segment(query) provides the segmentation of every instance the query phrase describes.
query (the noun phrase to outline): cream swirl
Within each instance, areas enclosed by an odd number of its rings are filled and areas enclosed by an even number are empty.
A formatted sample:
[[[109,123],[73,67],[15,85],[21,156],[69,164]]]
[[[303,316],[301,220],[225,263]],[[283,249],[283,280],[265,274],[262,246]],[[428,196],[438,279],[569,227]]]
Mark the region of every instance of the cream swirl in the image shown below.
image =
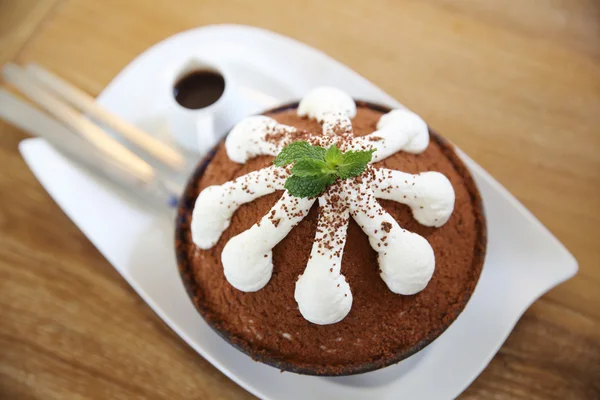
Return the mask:
[[[332,87],[320,87],[313,90],[300,101],[297,112],[299,116],[307,116],[322,122],[325,113],[341,113],[352,119],[356,116],[356,105],[353,99],[342,90]]]

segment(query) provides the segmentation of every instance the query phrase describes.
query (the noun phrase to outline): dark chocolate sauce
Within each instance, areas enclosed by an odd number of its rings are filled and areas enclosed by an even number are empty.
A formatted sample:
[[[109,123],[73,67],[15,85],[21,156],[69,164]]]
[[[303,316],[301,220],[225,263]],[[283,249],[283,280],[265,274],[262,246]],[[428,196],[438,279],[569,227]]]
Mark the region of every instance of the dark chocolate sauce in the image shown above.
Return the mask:
[[[177,102],[182,106],[189,109],[199,109],[204,108],[216,102],[222,95],[225,89],[225,80],[221,74],[211,71],[206,70],[202,71],[194,71],[181,78],[174,86],[174,96]]]

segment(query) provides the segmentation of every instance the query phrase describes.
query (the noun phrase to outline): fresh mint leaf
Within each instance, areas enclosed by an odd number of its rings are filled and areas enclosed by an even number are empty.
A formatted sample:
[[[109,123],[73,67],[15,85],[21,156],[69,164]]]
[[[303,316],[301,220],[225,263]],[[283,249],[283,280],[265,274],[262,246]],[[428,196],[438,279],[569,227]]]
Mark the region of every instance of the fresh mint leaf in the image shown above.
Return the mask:
[[[346,179],[360,175],[365,171],[367,164],[371,161],[374,150],[369,150],[367,151],[348,151],[342,154],[341,159],[336,167],[339,178]]]
[[[286,181],[284,186],[292,196],[303,198],[304,197],[314,197],[322,193],[326,189],[328,185],[332,184],[336,179],[336,175],[326,174],[328,175],[312,176],[308,176],[304,177],[295,175],[290,176]]]
[[[292,175],[304,177],[309,176],[319,176],[325,174],[331,173],[335,174],[335,169],[331,169],[325,161],[306,158],[297,161],[291,171]]]
[[[337,147],[335,144],[331,146],[327,149],[327,151],[324,157],[326,162],[331,166],[335,166],[341,161],[343,154]]]
[[[367,164],[371,161],[374,150],[362,151],[349,151],[343,154],[335,144],[326,149],[318,146],[313,146],[304,141],[289,143],[279,154],[273,163],[278,166],[285,166],[294,162],[291,174],[287,179],[284,186],[291,195],[298,197],[313,197],[320,194],[338,178],[346,179],[360,175],[365,171]]]
[[[293,142],[283,148],[274,161],[274,164],[281,167],[301,160],[305,158],[319,160],[324,160],[326,149],[317,146],[313,146],[305,141],[300,141],[296,142]]]

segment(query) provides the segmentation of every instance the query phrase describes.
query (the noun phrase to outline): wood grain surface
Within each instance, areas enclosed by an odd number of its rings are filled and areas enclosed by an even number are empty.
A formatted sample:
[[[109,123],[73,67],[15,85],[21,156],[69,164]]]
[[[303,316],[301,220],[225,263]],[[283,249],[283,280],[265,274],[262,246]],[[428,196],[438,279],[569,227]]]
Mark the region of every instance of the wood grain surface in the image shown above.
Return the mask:
[[[249,24],[279,32],[314,46],[353,68],[424,117],[429,124],[456,143],[519,198],[574,254],[580,263],[580,273],[533,304],[481,376],[461,396],[466,399],[600,399],[600,101],[600,3],[596,0],[465,0],[385,1],[308,0],[298,4],[277,0],[236,1],[56,0],[0,0],[0,62],[38,62],[95,95],[131,60],[154,43],[174,33],[197,26],[219,23]],[[252,398],[200,357],[165,326],[51,200],[20,158],[16,147],[26,134],[0,121],[0,399],[107,399]]]

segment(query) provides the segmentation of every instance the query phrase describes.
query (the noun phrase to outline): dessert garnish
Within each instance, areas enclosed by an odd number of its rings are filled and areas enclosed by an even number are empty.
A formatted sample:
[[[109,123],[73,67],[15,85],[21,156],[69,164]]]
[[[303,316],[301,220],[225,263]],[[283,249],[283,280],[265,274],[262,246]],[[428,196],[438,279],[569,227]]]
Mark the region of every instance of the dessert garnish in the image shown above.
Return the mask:
[[[291,195],[298,197],[313,197],[322,193],[327,186],[335,182],[337,178],[344,179],[359,176],[365,171],[367,164],[371,161],[374,150],[355,151],[351,150],[342,153],[334,143],[328,149],[318,146],[313,146],[305,141],[297,141],[285,146],[274,161],[274,165],[282,167],[294,163],[291,174],[286,181],[284,187]]]
[[[258,155],[276,155],[274,165],[247,174],[226,183],[207,187],[198,196],[193,213],[191,227],[193,243],[204,250],[213,247],[227,228],[236,209],[241,205],[278,190],[283,190],[283,194],[270,211],[249,229],[232,238],[225,244],[221,256],[225,277],[232,286],[244,292],[259,291],[269,282],[273,269],[272,250],[308,213],[314,203],[318,200],[319,213],[315,238],[306,268],[296,283],[294,296],[303,317],[312,323],[324,325],[339,322],[351,311],[352,293],[341,268],[348,224],[351,216],[369,238],[370,245],[377,253],[380,276],[392,292],[403,295],[412,295],[424,289],[431,278],[435,267],[435,258],[432,248],[425,238],[402,228],[376,199],[387,199],[406,204],[417,221],[426,226],[440,227],[449,219],[453,210],[455,197],[451,183],[444,175],[434,171],[411,174],[371,165],[399,151],[421,153],[428,147],[429,133],[426,123],[415,114],[405,109],[394,110],[380,117],[376,132],[360,137],[353,136],[351,119],[356,113],[355,102],[340,89],[320,88],[313,91],[300,102],[298,114],[319,120],[323,132],[308,132],[280,124],[267,116],[254,116],[245,119],[235,126],[227,138],[225,146],[230,159],[241,164]]]

